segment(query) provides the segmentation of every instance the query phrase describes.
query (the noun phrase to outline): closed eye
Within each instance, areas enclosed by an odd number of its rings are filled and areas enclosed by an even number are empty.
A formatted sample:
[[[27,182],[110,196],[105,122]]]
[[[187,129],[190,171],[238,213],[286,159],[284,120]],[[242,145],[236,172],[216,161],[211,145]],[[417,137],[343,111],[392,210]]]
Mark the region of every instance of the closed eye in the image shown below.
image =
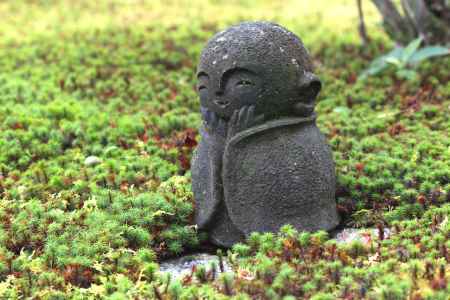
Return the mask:
[[[251,81],[247,80],[241,80],[237,82],[236,85],[237,86],[250,86],[254,84]]]

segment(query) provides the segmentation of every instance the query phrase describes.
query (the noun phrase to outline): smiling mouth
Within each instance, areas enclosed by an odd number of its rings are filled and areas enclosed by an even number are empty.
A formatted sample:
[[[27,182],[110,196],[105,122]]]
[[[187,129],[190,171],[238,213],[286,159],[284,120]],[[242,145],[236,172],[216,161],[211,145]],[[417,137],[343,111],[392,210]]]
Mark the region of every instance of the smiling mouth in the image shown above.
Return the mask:
[[[220,107],[223,108],[225,108],[230,104],[229,101],[223,100],[214,100],[214,103]]]

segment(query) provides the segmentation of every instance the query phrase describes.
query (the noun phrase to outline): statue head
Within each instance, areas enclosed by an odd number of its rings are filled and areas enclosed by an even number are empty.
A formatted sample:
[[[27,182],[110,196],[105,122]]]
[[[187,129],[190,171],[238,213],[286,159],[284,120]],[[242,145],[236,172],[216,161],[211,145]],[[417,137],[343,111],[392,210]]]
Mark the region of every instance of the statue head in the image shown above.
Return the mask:
[[[321,81],[311,72],[313,71],[311,59],[301,40],[295,34],[276,24],[267,22],[244,22],[214,35],[208,42],[202,52],[197,71],[198,87],[201,105],[216,113],[224,119],[229,119],[234,111],[246,105],[255,105],[256,114],[262,113],[275,116],[293,114],[295,109],[305,117],[314,111],[314,101],[321,88]]]

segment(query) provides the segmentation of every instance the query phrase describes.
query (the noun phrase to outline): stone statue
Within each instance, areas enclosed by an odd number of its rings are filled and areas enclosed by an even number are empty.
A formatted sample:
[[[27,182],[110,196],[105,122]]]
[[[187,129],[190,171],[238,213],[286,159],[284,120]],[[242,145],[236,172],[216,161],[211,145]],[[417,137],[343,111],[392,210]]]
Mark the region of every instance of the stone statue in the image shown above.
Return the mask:
[[[331,151],[324,137],[316,126],[314,109],[315,99],[321,88],[321,82],[313,73],[312,63],[309,54],[298,37],[279,25],[267,22],[246,22],[231,27],[215,35],[207,44],[202,52],[197,75],[203,125],[200,129],[201,139],[192,161],[192,179],[196,210],[196,222],[199,229],[208,231],[212,242],[220,246],[229,247],[244,240],[251,232],[277,232],[282,225],[291,223],[296,229],[309,231],[333,229],[338,223],[335,199],[335,170]]]

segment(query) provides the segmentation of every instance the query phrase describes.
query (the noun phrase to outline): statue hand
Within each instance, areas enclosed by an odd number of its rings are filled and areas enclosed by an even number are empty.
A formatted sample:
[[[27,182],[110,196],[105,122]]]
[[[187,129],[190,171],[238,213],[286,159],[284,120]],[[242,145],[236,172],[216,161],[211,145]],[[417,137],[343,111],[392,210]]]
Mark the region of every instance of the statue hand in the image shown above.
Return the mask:
[[[255,116],[255,105],[245,106],[239,110],[235,110],[228,124],[228,128],[227,137],[228,140],[238,133],[251,127],[258,124],[264,120],[264,115]]]
[[[203,124],[205,129],[211,137],[218,138],[222,138],[224,139],[226,137],[227,127],[226,121],[218,116],[215,112],[211,111],[207,108],[201,107],[201,111],[203,122]]]

